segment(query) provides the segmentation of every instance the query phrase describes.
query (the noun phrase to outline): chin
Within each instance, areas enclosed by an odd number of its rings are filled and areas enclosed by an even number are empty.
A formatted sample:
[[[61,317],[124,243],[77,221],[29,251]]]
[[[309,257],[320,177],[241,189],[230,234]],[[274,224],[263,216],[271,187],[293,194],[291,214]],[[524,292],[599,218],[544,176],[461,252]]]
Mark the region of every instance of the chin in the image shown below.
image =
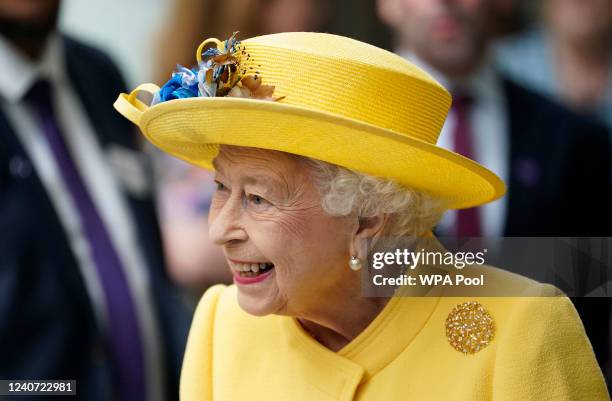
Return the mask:
[[[259,316],[265,316],[274,313],[276,309],[273,302],[267,297],[263,296],[256,296],[252,294],[246,294],[243,290],[238,287],[238,291],[237,298],[240,308],[250,315]]]

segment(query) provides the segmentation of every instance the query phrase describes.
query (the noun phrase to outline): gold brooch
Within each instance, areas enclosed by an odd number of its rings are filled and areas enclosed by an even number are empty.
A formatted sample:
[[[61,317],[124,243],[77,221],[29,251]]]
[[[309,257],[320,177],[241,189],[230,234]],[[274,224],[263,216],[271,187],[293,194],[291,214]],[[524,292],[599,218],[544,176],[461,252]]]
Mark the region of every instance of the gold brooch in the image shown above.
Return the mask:
[[[449,313],[445,323],[446,329],[446,336],[450,344],[457,350],[465,354],[472,354],[479,351],[490,343],[494,335],[494,323],[493,319],[486,309],[478,302],[474,301],[469,301],[458,305]]]

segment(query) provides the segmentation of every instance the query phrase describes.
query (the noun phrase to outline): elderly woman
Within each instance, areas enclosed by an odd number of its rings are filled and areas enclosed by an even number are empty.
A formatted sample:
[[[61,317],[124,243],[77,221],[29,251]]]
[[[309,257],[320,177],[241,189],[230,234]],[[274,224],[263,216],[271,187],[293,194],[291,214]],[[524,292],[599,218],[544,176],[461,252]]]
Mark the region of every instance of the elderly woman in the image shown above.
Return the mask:
[[[214,286],[205,293],[195,313],[183,366],[180,395],[183,401],[406,400],[609,400],[606,387],[579,318],[566,296],[537,297],[548,288],[534,281],[490,267],[479,266],[490,284],[512,289],[523,297],[462,296],[432,285],[420,292],[399,285],[395,296],[365,297],[361,275],[368,271],[368,245],[387,238],[432,238],[431,231],[443,210],[480,205],[504,195],[504,185],[495,175],[473,162],[434,145],[450,104],[449,93],[421,70],[389,52],[348,38],[316,33],[283,33],[244,40],[206,40],[197,51],[198,68],[180,68],[162,89],[148,83],[120,96],[114,107],[139,126],[148,139],[163,150],[196,165],[214,169],[217,185],[210,211],[210,237],[221,246],[233,274],[234,286]],[[137,98],[142,91],[155,95],[151,108]]]

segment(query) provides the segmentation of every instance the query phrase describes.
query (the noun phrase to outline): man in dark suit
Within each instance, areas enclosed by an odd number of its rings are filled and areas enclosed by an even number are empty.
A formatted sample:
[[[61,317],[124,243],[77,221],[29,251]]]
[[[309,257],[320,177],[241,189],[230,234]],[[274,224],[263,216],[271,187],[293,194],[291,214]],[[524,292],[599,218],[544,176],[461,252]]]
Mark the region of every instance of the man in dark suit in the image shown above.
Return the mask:
[[[138,137],[127,122],[112,109],[116,94],[125,91],[123,81],[117,69],[104,53],[55,32],[59,0],[31,2],[0,1],[0,379],[51,379],[76,380],[78,400],[169,400],[178,398],[178,377],[189,321],[177,291],[167,278],[147,168],[139,147]]]
[[[508,184],[508,194],[499,200],[482,207],[446,213],[437,229],[439,235],[455,235],[467,237],[609,236],[612,231],[610,223],[610,143],[605,129],[514,83],[499,74],[488,58],[489,35],[487,31],[491,2],[483,0],[378,0],[379,15],[393,29],[396,49],[399,54],[418,64],[449,88],[453,95],[453,105],[439,139],[439,144],[475,160],[491,169]],[[604,371],[608,360],[610,303],[608,298],[573,298]]]

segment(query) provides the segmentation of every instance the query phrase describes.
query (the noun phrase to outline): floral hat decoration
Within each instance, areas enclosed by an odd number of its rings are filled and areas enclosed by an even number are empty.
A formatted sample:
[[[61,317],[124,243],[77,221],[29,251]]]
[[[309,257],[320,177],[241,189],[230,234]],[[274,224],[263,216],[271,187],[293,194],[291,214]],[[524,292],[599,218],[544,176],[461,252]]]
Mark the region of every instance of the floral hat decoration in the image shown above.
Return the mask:
[[[208,44],[212,43],[219,47],[220,43],[217,39],[212,39],[202,42],[196,54],[198,63],[197,67],[190,69],[177,65],[177,70],[169,81],[155,94],[152,105],[169,100],[196,97],[221,97],[225,96],[243,98],[247,98],[276,101],[284,97],[273,97],[274,86],[268,85],[263,85],[258,71],[253,71],[253,66],[241,67],[240,61],[243,56],[248,60],[250,56],[237,39],[238,32],[234,32],[232,36],[223,44],[223,52],[217,47],[205,48]]]
[[[475,206],[497,199],[505,193],[505,185],[495,174],[473,161],[435,144],[450,107],[451,97],[447,90],[421,69],[395,54],[365,43],[341,36],[311,32],[290,32],[261,36],[238,41],[237,32],[224,42],[212,37],[202,42],[196,52],[197,65],[191,69],[180,66],[161,88],[153,84],[142,84],[129,93],[120,93],[114,105],[122,115],[137,125],[148,140],[167,153],[201,167],[210,169],[221,145],[243,146],[274,150],[310,157],[372,175],[392,179],[403,185],[422,191],[438,198],[450,209]],[[148,105],[137,97],[143,92],[150,93],[152,100]]]

